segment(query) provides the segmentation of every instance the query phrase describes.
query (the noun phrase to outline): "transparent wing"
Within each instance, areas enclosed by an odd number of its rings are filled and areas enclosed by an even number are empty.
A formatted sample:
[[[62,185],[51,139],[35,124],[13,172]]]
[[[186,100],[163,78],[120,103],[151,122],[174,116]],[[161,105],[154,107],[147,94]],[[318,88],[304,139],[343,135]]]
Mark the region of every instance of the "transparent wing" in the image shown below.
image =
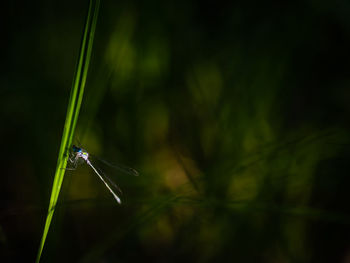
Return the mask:
[[[111,184],[112,188],[121,194],[123,193],[121,189],[119,187],[110,177],[105,174],[107,173],[104,173],[98,166],[97,168],[95,163],[94,166],[97,169],[101,175],[109,184],[110,186]]]
[[[92,157],[97,160],[109,166],[110,167],[115,169],[125,174],[131,175],[134,176],[139,176],[139,172],[134,169],[120,164],[112,164],[98,157],[93,155]],[[91,154],[90,155],[91,157]]]
[[[122,193],[121,189],[107,176],[98,168],[94,165],[88,160],[87,159],[87,164],[92,168],[102,181],[110,192],[111,192],[114,197],[119,204],[121,204],[121,200],[120,199],[116,193],[116,191]]]

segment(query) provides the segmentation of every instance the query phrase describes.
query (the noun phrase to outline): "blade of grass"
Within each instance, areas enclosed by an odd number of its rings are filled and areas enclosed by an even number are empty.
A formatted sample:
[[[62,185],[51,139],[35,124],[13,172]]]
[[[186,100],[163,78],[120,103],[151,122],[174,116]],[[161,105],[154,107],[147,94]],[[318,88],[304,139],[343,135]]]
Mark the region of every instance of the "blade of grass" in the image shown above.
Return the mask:
[[[51,195],[49,206],[43,233],[39,247],[36,262],[39,263],[45,242],[58,198],[65,172],[65,169],[67,165],[68,157],[67,151],[71,145],[80,109],[82,101],[90,60],[97,19],[99,8],[100,0],[90,0],[84,31],[81,43],[78,62],[76,68],[69,100],[62,138],[58,157],[54,180]]]

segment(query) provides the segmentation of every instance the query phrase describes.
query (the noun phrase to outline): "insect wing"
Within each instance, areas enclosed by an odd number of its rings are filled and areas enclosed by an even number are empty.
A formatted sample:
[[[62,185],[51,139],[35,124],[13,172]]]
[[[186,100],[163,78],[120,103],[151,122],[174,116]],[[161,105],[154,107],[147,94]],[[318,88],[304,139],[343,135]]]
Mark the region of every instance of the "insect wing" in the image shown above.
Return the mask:
[[[112,164],[98,157],[92,155],[93,159],[97,160],[110,167],[117,170],[122,173],[134,176],[139,176],[139,172],[134,169],[120,164]]]
[[[121,190],[115,182],[111,179],[97,166],[96,167],[96,162],[94,162],[93,165],[94,167],[99,173],[108,184],[109,186],[121,194],[122,194],[122,191]]]

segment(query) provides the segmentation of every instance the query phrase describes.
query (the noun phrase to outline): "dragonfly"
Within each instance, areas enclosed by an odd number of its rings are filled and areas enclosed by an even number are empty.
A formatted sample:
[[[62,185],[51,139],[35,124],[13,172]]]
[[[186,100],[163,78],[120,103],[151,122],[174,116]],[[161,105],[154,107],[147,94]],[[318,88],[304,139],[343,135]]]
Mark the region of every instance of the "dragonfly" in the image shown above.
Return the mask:
[[[118,186],[108,177],[96,166],[92,164],[91,159],[91,155],[84,149],[75,145],[72,145],[72,147],[69,158],[69,162],[73,164],[73,168],[69,170],[75,170],[78,164],[83,161],[84,162],[88,164],[98,176],[105,185],[110,192],[118,203],[121,204],[121,200],[118,195],[117,195],[115,190],[111,189],[113,188],[117,189],[121,194],[122,192]],[[124,173],[136,176],[140,175],[139,174],[135,169],[120,165],[116,165],[108,163],[108,162],[103,160],[96,157],[95,157],[105,164],[110,166]]]

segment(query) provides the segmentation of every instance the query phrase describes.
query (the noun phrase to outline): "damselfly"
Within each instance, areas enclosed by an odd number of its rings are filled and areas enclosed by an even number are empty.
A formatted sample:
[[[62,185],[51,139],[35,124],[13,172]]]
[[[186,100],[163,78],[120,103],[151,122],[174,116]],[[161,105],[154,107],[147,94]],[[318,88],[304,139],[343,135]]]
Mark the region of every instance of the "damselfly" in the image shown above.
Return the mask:
[[[121,204],[121,200],[112,188],[114,188],[120,192],[121,194],[121,191],[119,187],[96,166],[92,164],[91,160],[90,155],[85,149],[73,145],[70,153],[69,160],[73,165],[73,169],[77,169],[76,168],[79,162],[84,161],[90,166],[99,177],[105,185],[107,188],[112,194],[118,203]],[[138,176],[139,175],[137,171],[131,168],[119,165],[113,165],[101,159],[98,159],[102,162],[124,173],[126,173],[131,175]]]

